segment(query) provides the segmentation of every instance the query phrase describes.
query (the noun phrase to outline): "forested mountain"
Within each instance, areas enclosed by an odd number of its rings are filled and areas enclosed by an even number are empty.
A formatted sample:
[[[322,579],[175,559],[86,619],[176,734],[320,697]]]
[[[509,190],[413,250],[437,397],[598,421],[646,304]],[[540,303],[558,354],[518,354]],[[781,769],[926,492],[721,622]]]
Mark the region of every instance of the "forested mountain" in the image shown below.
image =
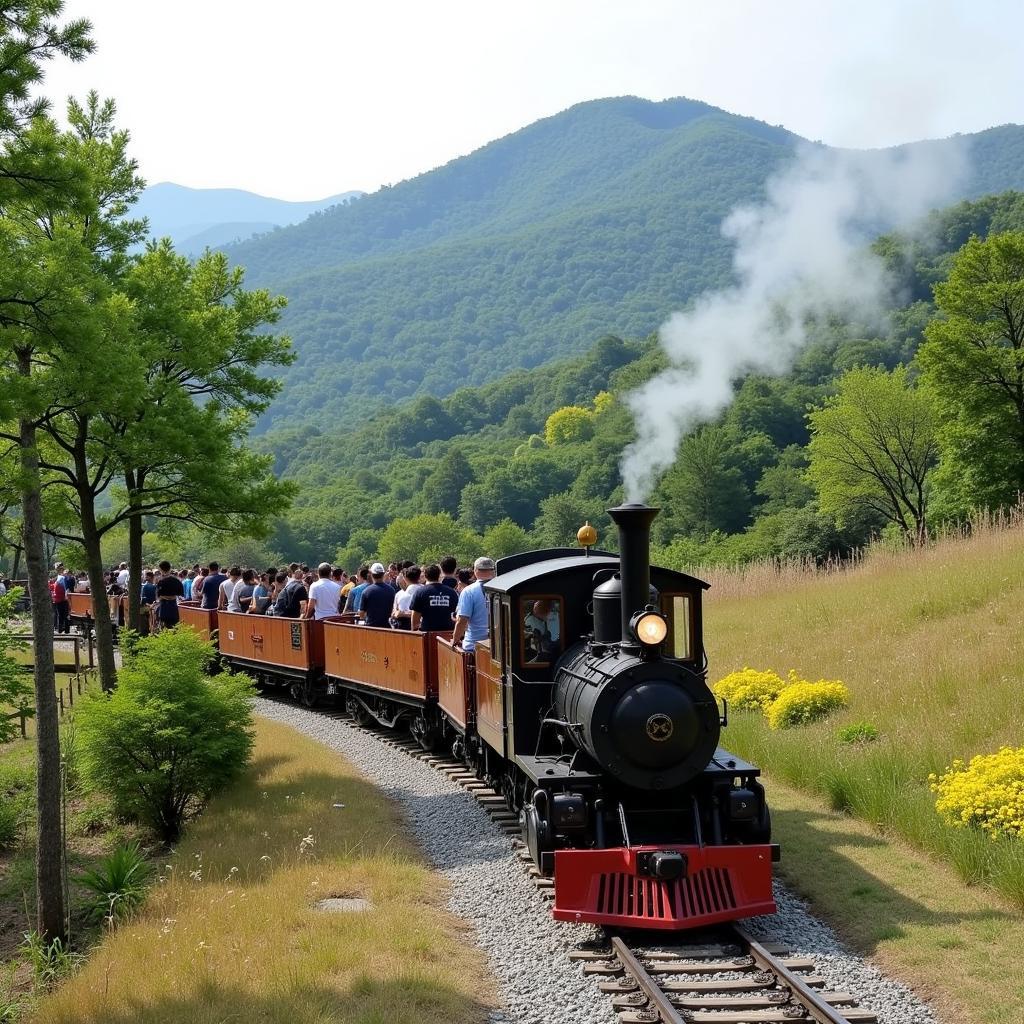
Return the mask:
[[[312,561],[335,554],[346,565],[383,552],[381,531],[395,518],[447,512],[455,521],[450,544],[474,531],[496,555],[507,546],[569,543],[584,517],[601,526],[607,543],[611,529],[602,511],[621,496],[618,461],[633,432],[632,420],[619,398],[665,365],[653,338],[631,342],[607,335],[593,342],[586,354],[511,372],[480,387],[462,387],[443,400],[424,395],[373,413],[366,405],[363,423],[356,431],[310,423],[271,431],[257,442],[276,457],[276,472],[302,483],[296,508],[278,524],[270,547],[285,555]],[[818,556],[862,542],[880,523],[864,520],[841,532],[819,510],[806,475],[807,410],[833,393],[840,374],[857,365],[894,367],[912,361],[932,311],[930,286],[946,276],[953,255],[971,235],[1024,229],[1024,194],[1012,192],[957,205],[929,216],[926,230],[911,238],[888,234],[873,245],[901,286],[907,305],[892,310],[887,330],[871,333],[838,322],[822,326],[789,375],[777,378],[751,376],[735,383],[735,401],[721,418],[683,441],[675,466],[665,475],[651,501],[667,509],[657,522],[655,542],[667,547],[658,556],[672,564],[773,555]],[[561,429],[545,429],[553,412],[577,406]],[[425,529],[438,533],[435,520]]]
[[[685,98],[660,102],[620,98],[585,103],[529,126],[436,170],[228,250],[248,271],[248,282],[274,288],[290,298],[284,326],[294,337],[299,358],[286,375],[286,388],[261,425],[307,422],[356,424],[373,408],[416,393],[449,394],[462,383],[484,383],[515,367],[534,367],[560,355],[579,353],[604,333],[641,338],[701,292],[728,282],[730,247],[720,234],[721,219],[738,203],[759,199],[769,174],[791,155],[798,136]],[[1024,185],[1024,129],[1009,125],[969,138],[975,170],[963,193],[965,197]],[[962,144],[949,140],[916,145],[938,147]]]
[[[345,204],[362,195],[359,191],[347,192],[313,201],[297,202],[275,199],[236,189],[198,189],[165,182],[145,188],[133,214],[148,217],[152,237],[171,237],[178,249],[188,254],[200,253],[205,247],[223,246],[278,227],[296,224],[316,212],[341,204]]]

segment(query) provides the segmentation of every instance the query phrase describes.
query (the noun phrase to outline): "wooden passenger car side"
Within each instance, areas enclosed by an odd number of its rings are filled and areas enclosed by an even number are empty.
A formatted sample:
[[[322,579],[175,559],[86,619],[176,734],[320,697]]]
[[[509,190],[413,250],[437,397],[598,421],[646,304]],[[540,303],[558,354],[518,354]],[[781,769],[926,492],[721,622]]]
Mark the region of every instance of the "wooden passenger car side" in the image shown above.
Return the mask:
[[[180,604],[179,609],[179,616],[181,624],[189,626],[197,632],[203,640],[209,640],[212,634],[218,627],[218,613],[216,609],[204,609],[197,605],[191,604]]]
[[[285,670],[286,674],[304,676],[321,671],[324,664],[324,624],[327,620],[300,619],[255,615],[222,611],[218,613],[219,645],[222,655],[242,661],[257,667],[266,665]]]
[[[325,621],[325,672],[331,678],[365,685],[399,696],[414,698],[419,702],[438,698],[438,646],[435,639],[449,637],[451,633],[429,633],[362,626],[329,619]]]
[[[475,671],[473,655],[453,646],[444,634],[436,634],[435,648],[437,661],[438,703],[441,709],[462,733],[475,725]]]

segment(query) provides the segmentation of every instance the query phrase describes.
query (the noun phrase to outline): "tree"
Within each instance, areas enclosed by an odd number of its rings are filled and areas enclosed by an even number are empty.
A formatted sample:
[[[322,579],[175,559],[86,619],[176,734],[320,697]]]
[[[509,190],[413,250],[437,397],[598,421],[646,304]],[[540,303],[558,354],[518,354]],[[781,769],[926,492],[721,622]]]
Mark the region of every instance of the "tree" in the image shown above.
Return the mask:
[[[924,377],[937,396],[942,416],[942,480],[957,493],[963,510],[981,506],[994,507],[1013,501],[1024,489],[1024,231],[1015,231],[992,235],[984,241],[973,236],[956,255],[947,280],[934,286],[938,316],[928,324],[918,358]]]
[[[47,599],[47,573],[42,531],[41,484],[35,435],[52,393],[35,353],[49,346],[48,328],[62,313],[61,306],[75,304],[68,288],[70,268],[54,261],[49,246],[39,247],[23,228],[42,207],[69,206],[81,201],[79,169],[61,158],[54,147],[55,126],[44,117],[47,102],[31,93],[42,77],[44,63],[59,54],[77,62],[93,50],[89,24],[83,19],[60,25],[61,0],[22,0],[6,5],[0,23],[0,349],[4,368],[0,420],[17,419],[23,539],[32,604],[32,629],[36,639],[33,669],[36,707],[37,817],[36,869],[37,929],[46,940],[65,936],[62,877],[58,724],[52,650],[52,608]]]
[[[545,425],[545,441],[551,446],[576,443],[586,440],[593,436],[594,426],[592,412],[580,406],[566,406],[555,411],[547,419]]]
[[[134,413],[106,416],[108,429],[119,439],[112,451],[125,488],[124,518],[128,521],[131,580],[140,587],[143,516],[186,520],[209,529],[262,535],[271,516],[286,511],[296,485],[280,481],[271,473],[272,456],[256,456],[244,443],[252,417],[264,411],[280,387],[280,380],[260,373],[262,365],[285,366],[294,360],[289,338],[265,330],[278,322],[287,300],[264,289],[245,290],[243,268],[230,268],[224,254],[208,252],[193,263],[164,241],[150,245],[125,276],[123,287],[137,312],[137,346],[146,379]]]
[[[705,426],[685,438],[680,447],[676,461],[658,486],[656,500],[664,504],[667,514],[654,522],[657,539],[664,543],[671,532],[709,534],[716,530],[732,532],[741,529],[749,519],[750,497],[740,469],[732,464],[732,435],[719,426]]]
[[[379,555],[383,561],[417,560],[425,562],[436,561],[450,553],[464,563],[476,558],[481,549],[481,538],[471,530],[456,521],[447,513],[423,514],[407,518],[395,518],[380,535],[378,546]]]
[[[575,497],[569,491],[549,496],[541,502],[541,510],[534,524],[532,535],[534,546],[541,548],[552,547],[577,547],[577,531],[588,521],[593,525],[607,524],[607,518],[600,503]]]
[[[118,687],[112,694],[87,697],[76,711],[76,721],[81,740],[83,771],[91,783],[112,797],[118,810],[149,823],[169,844],[177,839],[185,820],[199,811],[211,796],[241,774],[251,754],[253,738],[250,682],[246,676],[227,672],[208,677],[206,670],[216,652],[191,629],[177,628],[140,640],[121,670]]]
[[[493,559],[497,559],[529,550],[531,546],[527,532],[520,526],[508,518],[486,529],[483,535],[481,547],[482,552]]]
[[[422,491],[426,511],[434,513],[457,511],[463,488],[474,481],[474,473],[466,456],[460,447],[453,446],[443,457],[436,468],[423,484]]]
[[[930,475],[938,456],[939,411],[933,395],[925,388],[913,387],[903,366],[891,372],[866,367],[848,371],[839,380],[837,394],[808,415],[811,430],[809,475],[818,491],[821,511],[832,516],[840,527],[867,508],[897,526],[906,538],[918,542],[926,538]]]

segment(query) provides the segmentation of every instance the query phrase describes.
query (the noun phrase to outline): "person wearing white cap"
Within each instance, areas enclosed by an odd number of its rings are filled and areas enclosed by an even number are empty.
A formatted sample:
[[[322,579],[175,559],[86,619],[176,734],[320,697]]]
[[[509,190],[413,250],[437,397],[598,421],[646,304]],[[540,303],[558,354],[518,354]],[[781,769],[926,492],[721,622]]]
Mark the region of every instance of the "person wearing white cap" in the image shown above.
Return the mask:
[[[321,562],[317,569],[318,577],[309,587],[305,618],[321,619],[337,614],[341,590],[341,586],[331,578],[331,567],[329,563]]]
[[[371,584],[363,591],[360,606],[360,615],[366,625],[381,628],[388,628],[395,595],[393,589],[384,583],[385,567],[379,562],[375,562],[370,567]]]
[[[487,603],[482,584],[495,576],[495,563],[490,557],[480,556],[474,563],[475,582],[466,587],[459,596],[452,642],[453,646],[462,646],[463,650],[470,652],[474,651],[477,642],[486,639],[489,629]]]

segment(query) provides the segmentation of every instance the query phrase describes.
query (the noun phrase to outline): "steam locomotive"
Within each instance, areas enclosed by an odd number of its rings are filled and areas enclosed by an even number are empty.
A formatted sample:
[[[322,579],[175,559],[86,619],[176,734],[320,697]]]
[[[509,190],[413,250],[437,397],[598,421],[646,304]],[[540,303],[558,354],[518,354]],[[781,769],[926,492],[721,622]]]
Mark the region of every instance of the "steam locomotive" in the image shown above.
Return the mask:
[[[539,871],[554,878],[554,918],[612,926],[682,930],[774,911],[770,866],[779,856],[757,767],[718,747],[725,720],[707,684],[700,605],[706,584],[694,577],[649,565],[649,530],[658,509],[628,504],[608,510],[619,531],[619,553],[557,548],[499,559],[496,577],[484,584],[491,633],[471,655],[451,646],[449,633],[424,634],[354,625],[340,617],[313,622],[181,608],[182,621],[218,637],[222,659],[266,685],[286,685],[308,705],[325,696],[341,700],[357,720],[410,731],[425,749],[449,750],[497,790],[520,816],[523,841]]]

